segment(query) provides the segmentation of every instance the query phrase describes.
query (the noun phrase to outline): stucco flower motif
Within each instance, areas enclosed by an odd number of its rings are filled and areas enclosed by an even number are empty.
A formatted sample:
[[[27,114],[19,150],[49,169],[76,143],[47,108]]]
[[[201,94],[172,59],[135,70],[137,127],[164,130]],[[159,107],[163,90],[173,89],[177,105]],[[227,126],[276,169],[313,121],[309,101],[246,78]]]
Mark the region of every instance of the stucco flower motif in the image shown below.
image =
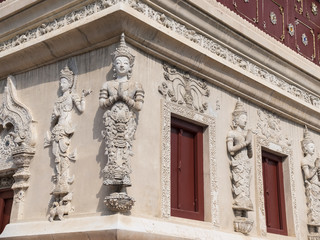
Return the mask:
[[[302,36],[302,42],[306,47],[308,44],[308,39],[305,33],[303,33]]]
[[[275,13],[274,12],[270,12],[270,19],[272,24],[275,25],[277,24],[277,18]]]
[[[311,8],[311,10],[314,16],[315,14],[315,17],[318,13],[317,5],[313,2]]]
[[[290,36],[293,36],[295,32],[294,25],[290,23],[289,25],[288,23],[288,31]]]

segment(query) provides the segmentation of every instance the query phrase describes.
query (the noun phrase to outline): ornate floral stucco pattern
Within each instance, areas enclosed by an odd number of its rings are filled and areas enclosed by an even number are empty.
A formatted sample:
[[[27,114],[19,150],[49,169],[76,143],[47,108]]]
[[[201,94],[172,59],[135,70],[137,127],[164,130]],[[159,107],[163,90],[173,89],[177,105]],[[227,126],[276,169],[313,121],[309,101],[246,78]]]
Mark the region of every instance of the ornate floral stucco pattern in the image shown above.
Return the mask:
[[[286,138],[285,141],[282,137],[284,132],[281,129],[281,120],[275,115],[266,111],[258,110],[258,114],[260,118],[257,127],[256,134],[257,132],[256,143],[256,165],[257,183],[259,207],[258,211],[260,224],[260,230],[263,236],[266,236],[267,232],[265,216],[264,193],[263,181],[262,164],[262,157],[261,148],[270,149],[274,152],[277,152],[283,155],[286,155],[289,167],[290,187],[291,196],[293,213],[294,219],[293,218],[295,233],[297,239],[301,239],[301,235],[299,223],[299,218],[296,199],[296,194],[295,173],[294,171],[295,167],[292,155],[292,151],[290,142]],[[263,125],[264,131],[260,131]],[[261,115],[264,115],[264,118],[261,118]],[[274,133],[277,136],[273,136]]]
[[[1,158],[0,170],[5,173],[0,177],[0,188],[6,187],[11,187],[14,191],[14,218],[20,219],[23,215],[23,205],[25,194],[29,186],[29,179],[31,174],[29,170],[30,164],[35,152],[35,135],[33,129],[33,121],[29,109],[20,102],[17,98],[16,88],[13,83],[14,79],[13,75],[7,78],[7,84],[3,96],[2,104],[0,108],[0,160]]]
[[[273,142],[275,142],[282,145],[291,146],[291,140],[288,139],[288,137],[284,137],[283,132],[282,134],[281,122],[279,118],[274,114],[264,110],[259,109],[257,112],[259,119],[257,125],[257,134],[262,136]]]
[[[220,222],[219,219],[218,193],[217,172],[217,165],[215,157],[216,153],[215,144],[215,137],[216,133],[215,126],[215,119],[210,116],[198,113],[195,111],[183,106],[172,103],[162,100],[162,119],[161,123],[162,129],[162,149],[161,156],[162,160],[161,167],[162,200],[162,217],[170,217],[170,212],[171,206],[170,202],[171,190],[171,180],[170,182],[171,171],[170,167],[171,161],[170,143],[171,121],[171,113],[192,120],[201,124],[208,126],[209,142],[209,151],[210,183],[211,207],[212,223],[215,227],[219,227]]]
[[[287,81],[278,77],[259,66],[251,62],[247,59],[231,51],[226,47],[205,36],[167,16],[165,14],[155,10],[146,4],[139,0],[98,0],[54,20],[50,22],[45,22],[39,25],[35,28],[29,30],[1,43],[0,44],[0,53],[18,46],[27,42],[33,39],[35,39],[85,18],[116,4],[121,3],[127,4],[134,9],[155,21],[195,43],[215,54],[217,56],[254,75],[267,82],[268,82],[305,102],[310,104],[320,109],[320,97]]]
[[[169,64],[164,63],[163,66],[164,72],[163,74],[166,81],[161,84],[158,88],[158,90],[165,98],[177,103],[180,105],[184,105],[191,109],[198,111],[202,113],[207,110],[208,104],[205,100],[204,97],[208,98],[210,95],[210,91],[205,81],[192,76],[187,73],[168,65]]]

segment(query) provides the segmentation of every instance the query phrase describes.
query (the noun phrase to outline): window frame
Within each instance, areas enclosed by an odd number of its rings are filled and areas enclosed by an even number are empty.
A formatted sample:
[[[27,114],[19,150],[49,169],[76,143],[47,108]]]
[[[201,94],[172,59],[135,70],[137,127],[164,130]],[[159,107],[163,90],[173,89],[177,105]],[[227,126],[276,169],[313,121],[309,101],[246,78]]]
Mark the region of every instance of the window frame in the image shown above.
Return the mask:
[[[7,188],[5,189],[1,189],[0,192],[0,234],[2,233],[6,226],[6,225],[10,223],[10,221],[12,210],[13,204],[14,192],[11,188]]]
[[[204,196],[203,161],[203,127],[178,118],[171,115],[171,129],[174,128],[180,129],[178,136],[177,158],[177,161],[181,160],[180,157],[181,153],[181,149],[179,145],[179,141],[181,140],[181,130],[189,131],[187,132],[194,134],[194,157],[192,163],[194,166],[194,177],[193,181],[194,191],[194,205],[195,211],[190,211],[177,208],[174,208],[172,203],[175,199],[178,203],[179,195],[179,169],[175,174],[173,171],[174,168],[171,166],[171,190],[176,189],[176,192],[171,191],[171,216],[179,217],[197,220],[204,221]],[[172,139],[171,142],[171,155],[172,153]],[[172,176],[175,175],[177,179],[174,179]],[[176,188],[172,187],[176,184]],[[171,158],[171,164],[175,163],[173,163]]]
[[[285,196],[284,189],[283,168],[283,164],[284,158],[275,154],[273,154],[265,150],[262,150],[262,156],[263,180],[264,196],[265,212],[267,232],[277,234],[283,235],[287,236],[288,235],[286,215],[286,211]],[[270,213],[267,200],[267,192],[268,188],[266,186],[267,177],[265,171],[266,171],[266,167],[265,161],[266,159],[270,161],[275,162],[277,163],[276,168],[276,182],[278,191],[278,206],[280,211],[276,214],[279,214],[279,218],[280,228],[276,228],[270,227],[268,225],[268,214]]]
[[[161,106],[161,120],[160,124],[161,130],[161,167],[160,172],[161,176],[161,218],[171,218],[171,170],[170,144],[171,126],[171,116],[175,116],[182,119],[192,122],[204,127],[203,147],[204,181],[205,188],[204,191],[204,223],[210,222],[215,230],[220,228],[220,214],[218,198],[219,200],[219,189],[217,175],[216,144],[216,120],[215,116],[210,115],[197,112],[187,107],[162,99],[160,100]],[[184,222],[193,220],[179,218],[175,218],[174,220]],[[203,222],[197,221],[201,224]]]

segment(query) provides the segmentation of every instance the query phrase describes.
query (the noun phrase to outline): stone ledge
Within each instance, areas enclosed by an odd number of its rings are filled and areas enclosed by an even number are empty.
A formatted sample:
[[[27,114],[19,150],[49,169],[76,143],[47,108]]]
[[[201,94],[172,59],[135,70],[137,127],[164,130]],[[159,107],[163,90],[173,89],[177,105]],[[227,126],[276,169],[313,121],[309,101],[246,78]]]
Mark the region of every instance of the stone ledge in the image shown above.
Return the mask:
[[[166,219],[153,219],[121,215],[116,213],[116,215],[79,218],[70,218],[63,221],[51,222],[46,221],[36,222],[16,223],[7,225],[3,233],[1,234],[0,239],[15,240],[58,240],[62,239],[89,240],[116,239],[120,240],[129,239],[145,240],[154,239],[161,240],[170,239],[174,240],[191,239],[196,239],[209,240],[220,239],[237,240],[241,239],[254,240],[262,240],[266,238],[246,236],[240,233],[229,233],[213,230],[212,226],[205,222],[183,219],[172,218]],[[270,239],[293,240],[293,237],[282,237],[270,235]]]

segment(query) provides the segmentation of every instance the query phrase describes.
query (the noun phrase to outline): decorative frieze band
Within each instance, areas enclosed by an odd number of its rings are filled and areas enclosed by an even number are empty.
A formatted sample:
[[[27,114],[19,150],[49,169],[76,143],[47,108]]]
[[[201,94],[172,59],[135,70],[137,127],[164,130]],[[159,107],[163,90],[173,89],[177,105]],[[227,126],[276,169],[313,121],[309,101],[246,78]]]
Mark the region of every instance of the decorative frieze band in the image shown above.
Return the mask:
[[[89,4],[67,14],[50,22],[46,22],[41,24],[37,27],[29,30],[10,39],[4,42],[0,43],[0,53],[13,48],[27,42],[71,24],[101,11],[113,5],[120,3],[128,4],[130,6],[134,9],[155,21],[195,43],[215,54],[217,56],[231,63],[236,66],[241,68],[281,89],[305,102],[317,107],[320,108],[320,98],[310,92],[277,77],[273,74],[251,62],[247,59],[234,53],[227,48],[217,43],[211,39],[203,35],[198,33],[194,30],[189,28],[173,19],[160,12],[153,9],[149,6],[141,1],[137,0],[98,0]]]

